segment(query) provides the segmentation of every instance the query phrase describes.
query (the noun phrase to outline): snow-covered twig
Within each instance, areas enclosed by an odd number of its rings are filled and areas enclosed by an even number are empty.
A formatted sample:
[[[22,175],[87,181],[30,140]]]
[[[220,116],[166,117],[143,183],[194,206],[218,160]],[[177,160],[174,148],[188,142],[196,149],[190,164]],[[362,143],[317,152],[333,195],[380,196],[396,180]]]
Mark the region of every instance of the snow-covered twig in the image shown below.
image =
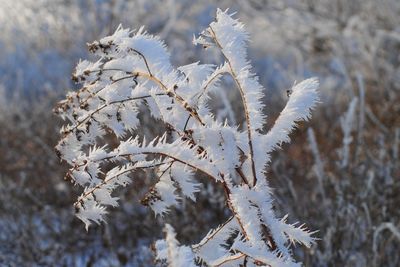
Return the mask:
[[[176,68],[171,64],[165,44],[156,37],[145,32],[143,28],[133,31],[119,27],[114,34],[89,45],[89,50],[99,57],[97,62],[81,61],[77,66],[72,79],[83,86],[78,91],[70,93],[54,110],[68,122],[61,130],[63,136],[56,147],[57,155],[71,165],[67,177],[74,183],[84,187],[84,191],[76,203],[77,215],[88,228],[91,224],[104,221],[108,206],[118,206],[118,198],[112,196],[115,189],[130,183],[132,174],[152,168],[158,179],[140,202],[153,209],[156,214],[164,215],[184,197],[195,201],[197,192],[201,189],[194,177],[201,174],[223,188],[227,205],[233,215],[228,221],[209,233],[200,243],[191,247],[179,245],[172,227],[166,224],[166,239],[157,242],[158,260],[164,261],[170,266],[194,266],[196,260],[211,266],[240,266],[244,264],[252,264],[266,266],[300,266],[293,258],[289,245],[297,242],[309,247],[314,241],[312,234],[304,225],[291,224],[287,222],[287,216],[278,219],[272,205],[272,196],[264,170],[269,165],[271,152],[289,139],[289,135],[298,121],[308,120],[312,109],[318,101],[318,81],[314,78],[306,80],[294,86],[289,101],[272,128],[265,134],[261,133],[265,126],[262,98],[264,89],[258,81],[247,58],[246,47],[249,39],[243,25],[226,11],[217,10],[216,20],[194,41],[206,47],[212,47],[222,53],[224,61],[218,68],[208,64],[195,63]],[[241,96],[246,122],[245,129],[219,121],[207,106],[211,91],[220,90],[219,79],[224,75],[231,76]],[[165,133],[148,141],[145,136],[139,136],[139,129],[149,124],[138,116],[146,105],[152,117],[165,129]],[[111,135],[119,142],[114,148],[108,140]]]

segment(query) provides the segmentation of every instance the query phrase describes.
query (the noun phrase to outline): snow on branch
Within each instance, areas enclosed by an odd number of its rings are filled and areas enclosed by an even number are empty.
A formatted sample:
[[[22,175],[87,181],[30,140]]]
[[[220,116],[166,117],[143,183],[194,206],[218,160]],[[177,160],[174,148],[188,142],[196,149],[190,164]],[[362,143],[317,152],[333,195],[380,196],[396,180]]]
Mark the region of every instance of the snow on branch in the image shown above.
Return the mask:
[[[289,135],[296,125],[298,121],[308,120],[311,115],[311,111],[318,101],[318,79],[312,78],[295,85],[290,91],[290,98],[271,130],[267,134],[264,139],[267,153],[269,153],[284,142],[289,142],[290,140]]]
[[[183,247],[176,239],[175,232],[170,224],[165,227],[166,238],[156,243],[157,259],[169,266],[195,266],[199,263],[209,266],[241,266],[248,264],[259,266],[300,266],[293,258],[290,248],[291,243],[297,242],[309,247],[314,241],[312,234],[304,225],[289,224],[286,217],[278,219],[272,206],[272,196],[265,174],[271,151],[289,140],[289,135],[298,121],[307,120],[312,109],[318,101],[318,82],[314,77],[294,86],[289,101],[270,131],[263,135],[266,119],[263,101],[264,89],[258,81],[247,58],[246,48],[249,38],[243,24],[226,11],[217,10],[216,20],[193,41],[221,53],[223,61],[217,66],[197,62],[176,68],[172,64],[165,44],[155,36],[148,34],[143,27],[135,31],[118,27],[115,33],[89,45],[89,49],[98,59],[93,62],[85,60],[79,62],[72,77],[81,87],[78,91],[71,92],[53,110],[67,122],[61,129],[62,137],[56,147],[57,155],[71,166],[66,176],[73,184],[80,186],[84,189],[75,204],[78,218],[82,220],[87,228],[93,223],[99,224],[104,221],[109,208],[118,206],[119,198],[113,195],[118,187],[129,185],[137,172],[144,172],[156,177],[155,182],[141,199],[141,203],[151,208],[156,214],[165,215],[184,198],[195,201],[201,186],[196,180],[197,176],[202,175],[224,190],[227,205],[231,212],[231,218],[207,234],[197,245]],[[237,125],[217,122],[216,118],[222,114],[212,113],[208,106],[212,91],[220,91],[220,79],[225,75],[231,76],[240,94],[246,123],[243,130]],[[151,127],[164,135],[149,137]]]

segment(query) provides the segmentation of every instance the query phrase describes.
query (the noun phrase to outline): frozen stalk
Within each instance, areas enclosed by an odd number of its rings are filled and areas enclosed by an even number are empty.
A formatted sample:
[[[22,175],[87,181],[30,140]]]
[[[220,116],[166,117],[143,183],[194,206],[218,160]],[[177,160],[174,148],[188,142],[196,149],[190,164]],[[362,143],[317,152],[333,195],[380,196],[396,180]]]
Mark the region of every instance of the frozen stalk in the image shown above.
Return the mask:
[[[365,89],[363,76],[359,73],[357,73],[356,77],[359,90],[359,96],[360,100],[359,107],[359,120],[357,132],[358,132],[357,139],[357,143],[356,158],[356,160],[361,152],[361,148],[363,144],[364,143],[363,138],[365,123]]]
[[[353,139],[352,134],[355,116],[356,109],[358,100],[358,98],[354,98],[351,102],[346,113],[341,117],[340,121],[343,134],[343,146],[340,152],[341,160],[340,166],[343,168],[347,167],[349,162],[350,152],[350,144],[352,143]]]
[[[314,157],[315,161],[314,171],[317,177],[319,186],[319,189],[323,199],[325,199],[325,192],[323,184],[325,177],[324,169],[320,154],[313,129],[309,127],[308,132],[308,139],[310,147]]]
[[[172,266],[192,266],[200,262],[210,266],[276,266],[300,266],[293,258],[289,244],[297,242],[309,247],[315,241],[304,225],[290,224],[286,216],[278,219],[273,209],[271,191],[268,185],[265,169],[269,165],[271,152],[289,140],[289,135],[298,121],[307,120],[318,99],[317,91],[318,81],[312,78],[295,85],[286,106],[270,131],[263,135],[266,117],[263,113],[263,88],[254,74],[247,58],[248,35],[242,24],[226,11],[218,10],[214,21],[193,42],[219,51],[224,59],[219,66],[195,63],[175,68],[171,63],[164,42],[142,30],[132,31],[119,27],[114,34],[89,45],[89,50],[98,56],[98,60],[94,62],[83,60],[77,66],[72,79],[83,86],[78,91],[69,93],[66,99],[60,102],[54,111],[68,122],[61,130],[62,138],[56,147],[57,155],[71,165],[66,177],[73,183],[83,187],[83,192],[75,204],[77,215],[85,224],[87,229],[92,223],[100,223],[104,221],[108,206],[118,206],[118,198],[112,195],[115,189],[129,184],[137,172],[153,169],[157,175],[158,179],[141,201],[157,214],[164,215],[185,197],[195,201],[197,192],[201,189],[195,178],[199,173],[223,187],[232,218],[209,232],[200,243],[190,246],[180,246],[170,225],[166,225],[166,239],[157,242],[158,259]],[[240,94],[246,120],[245,129],[241,130],[235,125],[218,122],[207,106],[211,91],[221,90],[218,81],[225,75],[231,76]],[[152,140],[139,135],[138,129],[146,126],[147,121],[143,121],[137,116],[143,105],[147,106],[151,116],[166,128],[165,134]],[[119,141],[117,146],[105,145],[111,134]]]

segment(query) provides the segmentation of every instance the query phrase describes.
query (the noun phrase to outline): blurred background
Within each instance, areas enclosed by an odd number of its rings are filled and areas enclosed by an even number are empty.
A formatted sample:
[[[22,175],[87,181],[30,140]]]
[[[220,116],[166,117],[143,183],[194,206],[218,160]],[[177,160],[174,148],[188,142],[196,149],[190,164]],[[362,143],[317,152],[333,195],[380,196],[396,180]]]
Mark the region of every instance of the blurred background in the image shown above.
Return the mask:
[[[236,17],[245,23],[250,34],[249,55],[256,72],[265,88],[267,111],[270,126],[288,99],[286,91],[297,81],[316,76],[321,80],[321,101],[310,122],[302,123],[292,136],[292,142],[274,154],[268,177],[274,190],[276,210],[282,216],[288,213],[290,220],[303,222],[311,229],[320,231],[315,235],[320,239],[310,250],[297,245],[295,249],[296,258],[307,266],[400,266],[400,165],[399,154],[400,132],[400,0],[248,0],[195,1],[185,0],[86,0],[0,0],[0,266],[154,266],[150,244],[162,236],[162,224],[166,221],[178,229],[178,239],[185,243],[199,241],[210,229],[221,223],[228,214],[224,207],[224,197],[220,190],[204,183],[197,203],[185,202],[162,220],[138,202],[148,186],[143,180],[119,191],[121,205],[109,214],[107,224],[93,227],[86,232],[82,223],[74,217],[73,203],[80,191],[62,179],[68,166],[59,162],[53,149],[59,138],[60,120],[52,114],[52,107],[75,87],[70,78],[75,64],[81,59],[91,58],[85,44],[112,33],[119,24],[134,29],[144,25],[149,32],[160,36],[168,45],[173,62],[176,66],[200,60],[205,63],[219,62],[219,55],[191,45],[192,38],[212,21],[217,7],[237,12]],[[227,104],[234,115],[229,117],[230,122],[240,124],[242,120],[237,91],[231,89],[233,81],[225,80],[225,90],[213,97],[217,117],[226,118]]]

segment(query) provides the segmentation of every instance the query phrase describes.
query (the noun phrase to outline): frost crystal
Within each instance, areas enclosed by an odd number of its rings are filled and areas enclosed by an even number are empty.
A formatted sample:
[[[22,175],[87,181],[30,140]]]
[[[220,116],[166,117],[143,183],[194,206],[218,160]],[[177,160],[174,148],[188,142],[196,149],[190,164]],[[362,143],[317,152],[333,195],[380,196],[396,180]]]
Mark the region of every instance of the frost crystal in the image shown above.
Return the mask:
[[[72,166],[66,175],[73,183],[84,187],[83,193],[76,202],[77,216],[89,227],[91,223],[101,223],[107,213],[107,206],[118,206],[118,198],[111,195],[115,189],[129,184],[134,173],[151,168],[159,179],[149,190],[141,202],[153,209],[156,214],[165,214],[184,197],[196,201],[196,195],[201,189],[195,178],[199,174],[207,177],[223,188],[232,214],[229,220],[207,234],[199,244],[191,246],[180,246],[170,225],[166,225],[166,239],[156,242],[157,260],[166,262],[170,266],[196,266],[194,262],[201,262],[209,266],[276,266],[300,266],[293,258],[289,247],[290,243],[298,242],[308,247],[314,242],[310,232],[303,225],[287,224],[287,216],[278,219],[272,207],[271,191],[268,185],[265,169],[270,161],[270,153],[284,142],[288,142],[290,133],[298,121],[308,120],[311,110],[318,101],[317,90],[319,82],[315,79],[309,79],[294,86],[288,102],[272,129],[263,134],[266,118],[262,101],[264,89],[258,81],[247,58],[246,49],[249,37],[242,24],[226,11],[218,10],[214,21],[193,42],[221,51],[223,61],[218,67],[198,62],[177,68],[172,66],[165,44],[157,38],[145,32],[143,28],[133,31],[119,27],[114,34],[89,45],[89,50],[98,56],[97,62],[80,61],[72,78],[82,86],[80,90],[70,93],[54,110],[68,122],[61,130],[62,138],[56,148],[57,154]],[[242,131],[237,125],[222,124],[217,121],[218,114],[212,114],[207,105],[210,91],[219,91],[219,81],[224,74],[232,78],[240,94],[244,109],[245,126]],[[164,134],[149,141],[141,133],[149,117],[137,115],[145,110],[143,106],[147,107],[150,115],[166,130]],[[342,124],[346,126],[351,119],[347,117]],[[118,146],[113,146],[111,140],[118,140]]]

